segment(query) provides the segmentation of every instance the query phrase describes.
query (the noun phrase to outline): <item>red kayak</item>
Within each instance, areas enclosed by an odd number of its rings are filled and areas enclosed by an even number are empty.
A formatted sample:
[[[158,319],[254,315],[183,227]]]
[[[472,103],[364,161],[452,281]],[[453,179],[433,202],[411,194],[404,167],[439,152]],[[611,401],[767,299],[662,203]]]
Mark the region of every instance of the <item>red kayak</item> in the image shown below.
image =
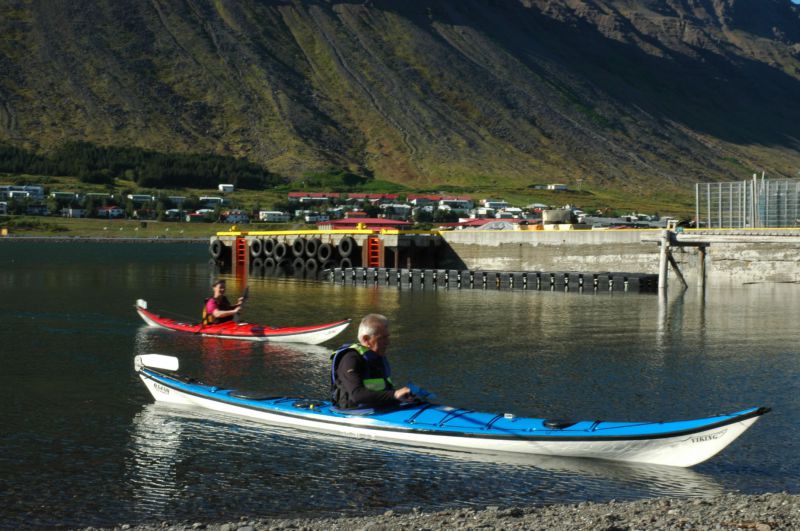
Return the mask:
[[[169,318],[162,317],[148,311],[146,301],[139,299],[136,304],[136,309],[141,318],[150,326],[176,331],[211,337],[252,341],[285,342],[290,342],[312,344],[319,344],[340,334],[350,324],[351,318],[331,323],[301,327],[275,327],[264,325],[241,323],[230,321],[218,324],[207,325],[183,323]]]

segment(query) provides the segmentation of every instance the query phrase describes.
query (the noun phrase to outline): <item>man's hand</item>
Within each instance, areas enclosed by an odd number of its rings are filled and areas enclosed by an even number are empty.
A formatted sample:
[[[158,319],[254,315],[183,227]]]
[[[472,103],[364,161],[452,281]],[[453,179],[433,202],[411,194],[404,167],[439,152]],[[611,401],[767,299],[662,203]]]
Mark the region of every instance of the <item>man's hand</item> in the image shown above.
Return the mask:
[[[413,401],[414,398],[410,388],[406,386],[395,390],[394,393],[394,398],[398,400],[406,402]]]

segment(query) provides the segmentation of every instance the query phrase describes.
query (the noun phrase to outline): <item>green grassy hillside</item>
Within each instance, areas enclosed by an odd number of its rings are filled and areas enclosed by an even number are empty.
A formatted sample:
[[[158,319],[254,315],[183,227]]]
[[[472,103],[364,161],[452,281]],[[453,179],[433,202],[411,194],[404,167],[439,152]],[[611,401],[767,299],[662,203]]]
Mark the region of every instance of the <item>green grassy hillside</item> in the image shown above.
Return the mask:
[[[711,0],[696,3],[614,0],[512,0],[321,2],[177,0],[173,2],[86,1],[0,4],[0,142],[45,153],[68,141],[83,140],[102,145],[245,157],[282,177],[298,181],[304,174],[333,166],[416,189],[450,185],[482,193],[509,189],[521,194],[533,183],[561,182],[596,195],[602,205],[618,194],[654,207],[665,200],[685,203],[695,181],[740,180],[762,170],[772,177],[797,177],[800,166],[800,14],[789,0],[763,0],[757,3]]]

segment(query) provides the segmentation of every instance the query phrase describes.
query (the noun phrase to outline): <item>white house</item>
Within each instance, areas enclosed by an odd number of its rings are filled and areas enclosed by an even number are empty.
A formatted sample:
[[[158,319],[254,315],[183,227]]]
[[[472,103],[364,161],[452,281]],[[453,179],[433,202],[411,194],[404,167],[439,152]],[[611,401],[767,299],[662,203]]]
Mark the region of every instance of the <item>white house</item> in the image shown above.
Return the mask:
[[[289,214],[284,212],[278,211],[259,211],[259,220],[265,222],[288,222],[290,218]]]
[[[232,184],[225,184],[223,183],[218,185],[218,188],[220,192],[225,193],[229,193],[234,191],[234,185]]]
[[[113,195],[109,193],[90,192],[85,194],[86,198],[88,199],[101,200],[112,199]]]
[[[480,207],[473,209],[470,213],[470,219],[484,219],[488,217],[495,217],[495,211],[493,208],[485,207]]]
[[[8,198],[15,197],[29,197],[33,199],[40,200],[44,198],[44,187],[37,185],[2,185],[0,188],[0,197]]]
[[[97,213],[98,217],[101,217],[111,219],[117,219],[125,217],[125,211],[117,206],[110,206],[98,208]]]
[[[411,215],[413,206],[404,204],[382,204],[379,208],[383,210],[385,218],[399,220],[407,220]]]
[[[494,211],[505,209],[509,206],[506,201],[490,199],[485,199],[480,202],[486,208],[496,210]]]
[[[564,191],[568,190],[567,185],[563,184],[553,183],[555,184],[548,184],[547,187],[548,190],[563,191]]]
[[[50,197],[57,200],[65,201],[69,201],[78,200],[80,196],[76,193],[70,192],[61,192],[55,191],[50,193]]]
[[[465,199],[443,199],[438,202],[439,207],[446,206],[455,211],[468,211],[473,208],[473,202],[469,200]]]
[[[207,206],[223,205],[225,201],[223,198],[214,196],[199,196],[199,201],[202,205]]]
[[[86,217],[86,213],[85,209],[79,208],[62,208],[61,213],[62,217],[75,218],[82,218]]]
[[[128,194],[127,197],[130,200],[135,203],[144,203],[151,202],[155,201],[155,197],[151,195],[141,194]]]
[[[495,217],[501,219],[507,219],[522,218],[522,209],[517,207],[509,207],[497,212]]]

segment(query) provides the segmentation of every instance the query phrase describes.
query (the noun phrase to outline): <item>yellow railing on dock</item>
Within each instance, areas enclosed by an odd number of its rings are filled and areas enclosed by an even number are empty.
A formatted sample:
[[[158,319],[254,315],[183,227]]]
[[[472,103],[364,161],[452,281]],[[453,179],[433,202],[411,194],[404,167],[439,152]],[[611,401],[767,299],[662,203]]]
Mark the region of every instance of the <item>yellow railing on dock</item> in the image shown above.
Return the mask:
[[[263,231],[243,231],[236,229],[236,226],[227,231],[221,231],[216,233],[217,236],[279,236],[300,235],[304,236],[315,235],[350,235],[355,234],[366,235],[377,234],[400,235],[424,234],[437,235],[441,231],[435,230],[411,230],[389,229],[347,229],[315,230],[309,229],[299,230]]]

